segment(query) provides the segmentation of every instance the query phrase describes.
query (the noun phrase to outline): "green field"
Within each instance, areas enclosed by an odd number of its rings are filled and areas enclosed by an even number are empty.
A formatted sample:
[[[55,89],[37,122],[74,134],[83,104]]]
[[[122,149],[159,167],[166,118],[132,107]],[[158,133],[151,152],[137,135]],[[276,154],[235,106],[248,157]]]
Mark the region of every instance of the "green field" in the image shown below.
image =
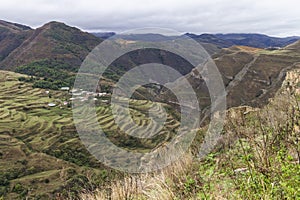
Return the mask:
[[[33,88],[31,83],[22,82],[18,81],[18,78],[25,75],[18,74],[1,70],[0,79],[0,156],[1,157],[0,164],[0,197],[3,195],[12,199],[28,196],[41,197],[49,197],[54,198],[53,193],[59,193],[67,196],[74,195],[81,190],[77,188],[88,188],[111,179],[115,174],[96,160],[85,148],[79,138],[72,120],[72,111],[70,106],[63,106],[62,102],[66,101],[71,96],[66,92],[49,90],[50,94],[47,94],[45,89]],[[154,148],[162,142],[162,140],[167,141],[174,136],[176,130],[180,125],[174,116],[174,111],[168,114],[163,128],[158,136],[147,140],[141,139],[140,140],[122,133],[114,121],[110,107],[98,101],[97,108],[98,122],[112,142],[119,146],[132,150],[144,152]],[[152,124],[147,115],[149,108],[156,109],[162,108],[156,103],[144,100],[130,100],[130,112],[134,122],[138,125],[148,125],[156,127],[156,124]],[[56,103],[57,107],[49,107],[48,103]],[[166,105],[162,105],[167,110],[171,109]]]

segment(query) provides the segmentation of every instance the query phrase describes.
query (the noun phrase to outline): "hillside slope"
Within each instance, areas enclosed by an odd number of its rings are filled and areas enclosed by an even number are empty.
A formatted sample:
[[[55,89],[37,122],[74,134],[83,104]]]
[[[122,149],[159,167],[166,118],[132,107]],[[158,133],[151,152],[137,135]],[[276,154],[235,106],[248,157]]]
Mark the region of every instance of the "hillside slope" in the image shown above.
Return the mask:
[[[300,130],[299,126],[300,122],[300,65],[295,65],[294,69],[288,72],[286,77],[275,97],[270,100],[267,105],[259,109],[246,106],[235,107],[227,110],[227,116],[222,136],[216,148],[203,159],[197,157],[199,147],[207,130],[207,126],[200,130],[192,149],[194,152],[187,152],[181,159],[162,170],[151,174],[143,174],[139,175],[129,174],[125,178],[99,186],[96,190],[86,192],[81,194],[80,198],[89,200],[120,199],[148,199],[152,200],[161,199],[250,199],[258,200],[263,199],[300,199],[300,151],[299,144]],[[109,188],[110,193],[106,192]]]
[[[4,59],[14,50],[18,47],[29,37],[32,32],[32,28],[23,25],[12,23],[0,20],[0,62]]]
[[[234,46],[224,50],[220,53],[216,55],[214,60],[223,78],[227,94],[227,107],[233,107],[242,105],[257,106],[261,106],[267,103],[269,98],[273,97],[278,89],[279,89],[285,77],[286,71],[294,68],[296,64],[300,62],[300,47],[299,42],[297,42],[283,49],[274,51],[268,50],[258,49],[240,46]],[[198,73],[191,72],[187,77],[195,89],[197,94],[201,95],[202,103],[204,107],[209,105],[210,101],[208,92],[205,88],[205,83],[202,77],[197,74]]]
[[[33,88],[31,83],[23,82],[19,80],[28,76],[8,71],[0,71],[0,195],[8,199],[22,199],[26,197],[48,199],[54,199],[58,194],[65,198],[70,195],[74,197],[82,190],[95,187],[107,181],[111,181],[119,173],[105,166],[94,158],[87,150],[81,141],[74,125],[70,99],[72,96],[66,91],[58,91]],[[166,105],[158,106],[159,103],[148,101],[130,100],[130,111],[136,124],[159,128],[158,124],[147,118],[148,109],[154,109],[159,112],[161,108],[169,110],[165,125],[156,136],[149,139],[140,139],[123,133],[114,120],[110,105],[106,103],[107,97],[96,100],[90,98],[91,103],[95,103],[96,107],[99,125],[110,140],[118,146],[136,151],[146,152],[173,137],[180,124],[177,116],[170,106]],[[130,164],[130,157],[125,157],[126,163]],[[87,110],[78,110],[84,114]],[[51,102],[57,106],[50,106]]]
[[[35,63],[39,61],[46,60],[50,63],[48,67],[54,67],[55,63],[61,63],[63,69],[70,71],[76,71],[81,64],[81,63],[89,52],[102,41],[102,40],[88,33],[83,32],[76,28],[68,26],[62,23],[56,22],[50,22],[39,28],[33,31],[31,31],[31,35],[17,48],[8,55],[0,64],[0,69],[12,70],[14,71],[18,66],[25,65],[29,65]]]

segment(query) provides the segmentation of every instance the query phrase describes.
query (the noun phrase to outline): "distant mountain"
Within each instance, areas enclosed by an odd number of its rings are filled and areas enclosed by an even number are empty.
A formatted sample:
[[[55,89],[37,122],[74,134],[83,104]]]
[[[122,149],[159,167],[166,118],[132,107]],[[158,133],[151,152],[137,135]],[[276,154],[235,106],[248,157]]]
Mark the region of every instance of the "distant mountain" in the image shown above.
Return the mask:
[[[271,37],[266,35],[260,34],[240,34],[236,33],[228,34],[201,34],[199,35],[191,33],[186,33],[184,35],[194,39],[202,44],[207,44],[214,45],[219,48],[227,48],[235,45],[239,45],[252,47],[259,48],[280,47],[284,47],[295,42],[300,39],[299,36],[286,37],[282,38],[278,37]],[[117,37],[121,38],[125,40],[144,41],[159,41],[172,40],[179,37],[177,36],[167,36],[159,34],[130,34],[126,35],[118,35]],[[94,35],[102,39],[106,39],[117,34],[113,32],[101,32],[99,33],[91,33]]]
[[[220,38],[215,35],[211,34],[204,34],[198,35],[190,33],[186,33],[185,35],[192,38],[201,43],[206,43],[213,44],[220,48],[226,48],[235,45],[234,43],[225,39]]]
[[[205,34],[197,35],[189,33],[184,34],[200,42],[213,44],[221,48],[226,48],[231,46],[238,45],[253,47],[258,48],[282,47],[284,47],[295,42],[300,39],[300,37],[295,36],[291,37],[280,38],[276,37],[271,37],[266,35],[260,34]]]
[[[111,32],[98,32],[94,33],[90,33],[97,37],[102,39],[106,39],[115,35],[117,33]]]
[[[300,39],[300,37],[284,37],[286,38],[271,37],[266,35],[260,34],[216,34],[215,36],[218,38],[225,40],[234,44],[235,45],[240,45],[254,47],[259,48],[278,47],[283,47],[293,43]]]
[[[296,37],[277,38],[259,34],[206,34],[198,35],[187,33],[186,35],[198,41],[213,57],[223,77],[224,84],[229,87],[228,91],[229,97],[229,106],[235,106],[243,104],[259,105],[255,101],[259,98],[265,100],[272,96],[273,92],[267,93],[266,91],[275,91],[278,86],[273,84],[280,84],[280,76],[282,76],[283,71],[299,60],[300,43],[296,41],[300,38]],[[114,35],[114,33],[105,33],[91,34],[58,22],[50,22],[41,27],[34,30],[29,27],[9,22],[0,21],[0,69],[8,70],[44,78],[42,81],[38,82],[37,86],[47,88],[58,88],[61,86],[73,86],[74,77],[82,62],[91,50],[107,37]],[[193,67],[182,58],[171,53],[159,50],[143,49],[122,56],[114,62],[112,64],[107,72],[107,78],[115,81],[127,71],[135,66],[152,62],[164,64],[172,67],[187,77],[197,90],[198,94],[205,95],[205,86],[203,86],[203,80],[199,79],[197,75],[193,74]],[[126,41],[133,40],[136,42],[153,41],[161,41],[178,39],[183,36],[166,36],[158,34],[136,34],[116,36],[120,38],[120,45],[126,44]],[[283,49],[272,51],[262,49],[270,47],[283,47]],[[207,105],[207,102],[203,101],[203,106]],[[240,77],[238,81],[235,77]],[[239,74],[243,74],[242,78]]]
[[[146,34],[130,34],[118,35],[117,37],[125,40],[138,41],[147,41],[156,42],[172,40],[177,38],[177,36],[168,36],[160,34],[148,33]]]
[[[295,36],[291,37],[282,38],[272,37],[266,35],[258,34],[204,34],[198,35],[190,33],[187,33],[183,36],[187,36],[197,41],[212,55],[220,51],[220,49],[229,47],[237,45],[246,46],[257,48],[264,48],[279,47],[281,48],[293,43],[300,39],[300,37]],[[178,38],[178,36],[166,36],[158,34],[132,34],[130,35],[124,35],[116,36],[125,40],[144,41],[161,41],[172,40]]]
[[[160,34],[149,33],[145,34],[124,34],[116,35],[116,34],[112,32],[107,32],[109,33],[91,33],[94,35],[100,38],[105,39],[110,38],[108,37],[115,36],[115,38],[118,38],[127,41],[134,41],[143,42],[143,41],[150,42],[148,41],[155,42],[168,41],[181,38],[183,36],[168,36]],[[200,42],[203,47],[205,48],[208,53],[212,55],[220,51],[222,49],[220,48],[228,47],[234,44],[230,43],[229,45],[228,42],[224,45],[221,41],[220,43],[215,42],[211,39],[198,39],[198,35],[189,34],[185,35],[189,36],[194,39],[198,42]]]

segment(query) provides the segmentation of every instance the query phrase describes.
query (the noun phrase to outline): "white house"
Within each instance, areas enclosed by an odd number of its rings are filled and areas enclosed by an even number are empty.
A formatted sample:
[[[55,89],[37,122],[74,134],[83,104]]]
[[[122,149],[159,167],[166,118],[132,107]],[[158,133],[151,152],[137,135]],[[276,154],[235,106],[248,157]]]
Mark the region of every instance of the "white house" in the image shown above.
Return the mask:
[[[61,90],[65,91],[69,91],[71,89],[68,87],[62,87]]]

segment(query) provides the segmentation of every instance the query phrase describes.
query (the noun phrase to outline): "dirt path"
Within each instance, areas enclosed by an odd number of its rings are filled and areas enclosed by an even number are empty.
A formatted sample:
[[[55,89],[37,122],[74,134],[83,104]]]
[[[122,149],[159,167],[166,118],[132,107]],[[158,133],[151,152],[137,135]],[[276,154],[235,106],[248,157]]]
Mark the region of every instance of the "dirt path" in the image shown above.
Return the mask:
[[[255,55],[253,59],[250,63],[246,64],[239,73],[235,75],[234,79],[230,82],[226,88],[226,93],[228,94],[229,90],[230,91],[236,86],[243,80],[243,78],[246,74],[250,68],[257,60],[259,56],[260,55]]]

